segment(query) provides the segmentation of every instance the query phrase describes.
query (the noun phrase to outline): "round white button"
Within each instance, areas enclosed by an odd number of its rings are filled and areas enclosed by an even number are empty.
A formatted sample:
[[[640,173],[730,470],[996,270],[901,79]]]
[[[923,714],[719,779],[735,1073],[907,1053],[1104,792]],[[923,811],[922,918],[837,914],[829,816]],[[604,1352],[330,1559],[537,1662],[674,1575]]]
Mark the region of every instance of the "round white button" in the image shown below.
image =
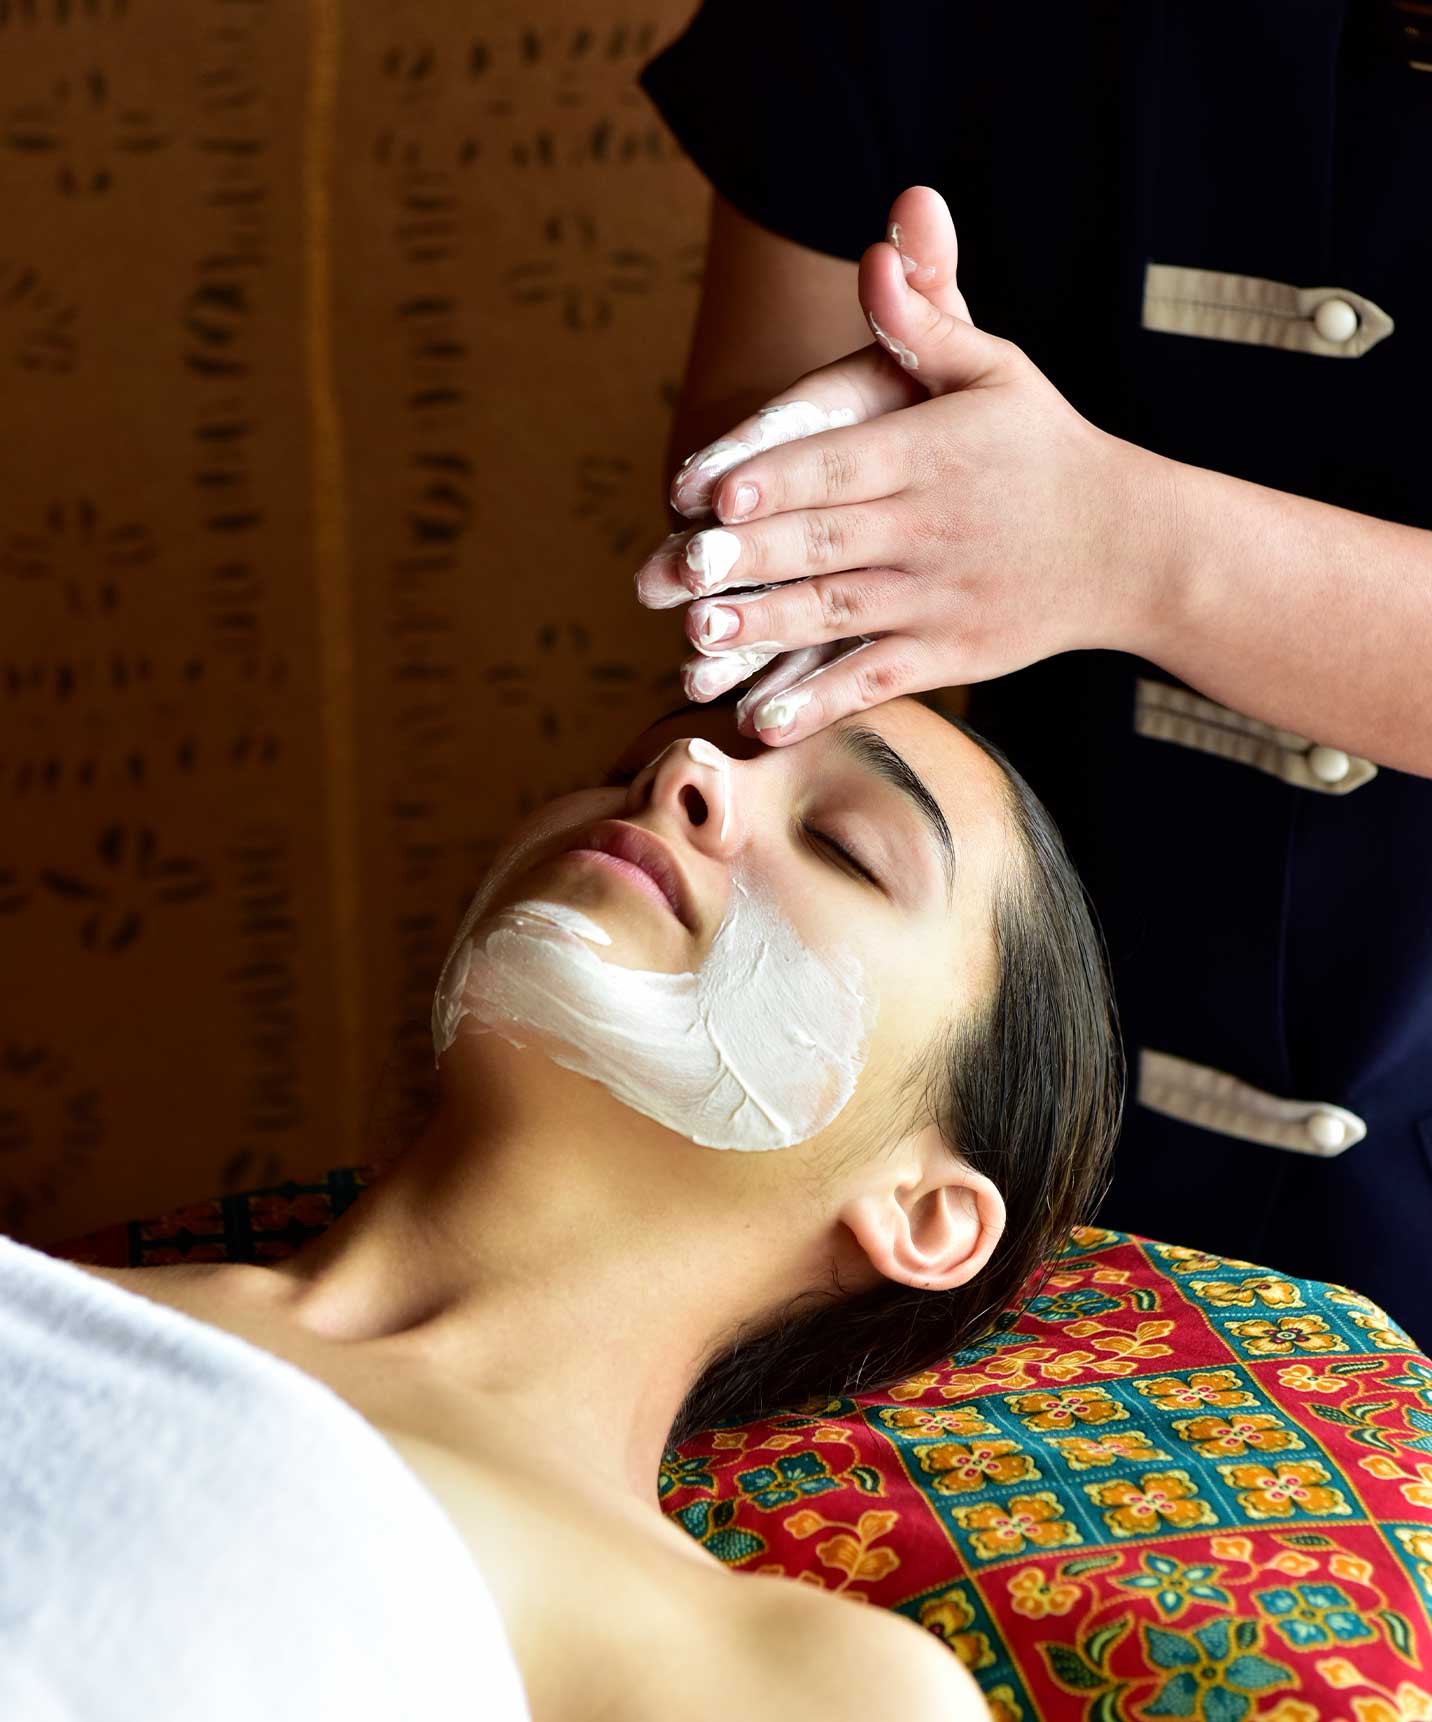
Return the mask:
[[[1307,1131],[1310,1139],[1318,1147],[1325,1150],[1332,1150],[1343,1146],[1347,1133],[1344,1121],[1333,1113],[1316,1112],[1307,1120]]]
[[[1314,317],[1315,326],[1319,334],[1329,342],[1340,343],[1349,339],[1357,329],[1359,321],[1355,308],[1345,300],[1334,298],[1323,302],[1317,307]]]
[[[1321,780],[1330,784],[1339,782],[1349,774],[1351,763],[1348,755],[1340,749],[1319,745],[1311,748],[1307,756],[1309,768]]]

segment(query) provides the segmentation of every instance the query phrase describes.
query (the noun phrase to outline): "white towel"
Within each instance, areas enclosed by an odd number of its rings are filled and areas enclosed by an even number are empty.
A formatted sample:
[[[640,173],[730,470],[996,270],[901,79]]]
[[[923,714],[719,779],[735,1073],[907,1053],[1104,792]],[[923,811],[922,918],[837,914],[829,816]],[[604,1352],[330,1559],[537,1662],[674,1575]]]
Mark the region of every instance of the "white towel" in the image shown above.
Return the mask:
[[[494,1598],[464,1541],[436,1501],[379,1433],[331,1389],[262,1348],[0,1236],[0,1717],[6,1722],[313,1722],[322,1717],[351,1722],[531,1722],[522,1684]]]

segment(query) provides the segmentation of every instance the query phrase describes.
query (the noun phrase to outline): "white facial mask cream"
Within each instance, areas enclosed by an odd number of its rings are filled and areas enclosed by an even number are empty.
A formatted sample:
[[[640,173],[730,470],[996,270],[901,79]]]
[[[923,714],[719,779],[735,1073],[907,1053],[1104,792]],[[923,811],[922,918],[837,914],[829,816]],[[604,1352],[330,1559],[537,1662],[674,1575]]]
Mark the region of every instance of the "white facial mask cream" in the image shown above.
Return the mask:
[[[485,884],[467,913],[437,989],[432,1025],[438,1057],[451,1046],[465,1017],[521,1048],[533,1041],[559,1065],[599,1082],[624,1103],[703,1147],[761,1152],[802,1143],[827,1126],[850,1099],[864,1061],[876,1009],[862,991],[862,966],[853,951],[813,951],[756,881],[733,871],[728,910],[698,971],[677,974],[621,968],[593,949],[611,941],[602,927],[568,905],[529,898],[500,911],[473,937],[491,889]]]

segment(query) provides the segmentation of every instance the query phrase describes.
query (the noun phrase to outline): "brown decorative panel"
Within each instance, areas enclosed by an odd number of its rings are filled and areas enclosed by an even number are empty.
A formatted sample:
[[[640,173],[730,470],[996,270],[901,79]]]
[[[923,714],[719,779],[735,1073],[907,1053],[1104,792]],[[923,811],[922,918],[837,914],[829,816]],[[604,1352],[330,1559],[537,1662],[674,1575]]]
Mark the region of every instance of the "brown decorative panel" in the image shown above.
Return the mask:
[[[631,726],[679,697],[680,621],[637,608],[630,574],[665,528],[661,458],[703,262],[704,188],[633,81],[691,6],[361,0],[0,0],[0,1051],[0,1230],[38,1244],[118,1217],[380,1156],[420,1115],[430,1089],[429,996],[459,912],[513,818],[590,776]]]

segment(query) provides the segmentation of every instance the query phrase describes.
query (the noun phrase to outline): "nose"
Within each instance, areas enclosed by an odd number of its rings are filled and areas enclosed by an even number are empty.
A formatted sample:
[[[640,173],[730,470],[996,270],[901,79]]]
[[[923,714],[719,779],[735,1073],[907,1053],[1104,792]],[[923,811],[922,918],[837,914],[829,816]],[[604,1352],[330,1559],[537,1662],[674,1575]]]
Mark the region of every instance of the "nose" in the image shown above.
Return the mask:
[[[633,810],[649,808],[665,815],[693,846],[713,856],[727,856],[733,848],[737,833],[730,757],[704,738],[692,737],[674,741],[636,777],[630,789]]]

